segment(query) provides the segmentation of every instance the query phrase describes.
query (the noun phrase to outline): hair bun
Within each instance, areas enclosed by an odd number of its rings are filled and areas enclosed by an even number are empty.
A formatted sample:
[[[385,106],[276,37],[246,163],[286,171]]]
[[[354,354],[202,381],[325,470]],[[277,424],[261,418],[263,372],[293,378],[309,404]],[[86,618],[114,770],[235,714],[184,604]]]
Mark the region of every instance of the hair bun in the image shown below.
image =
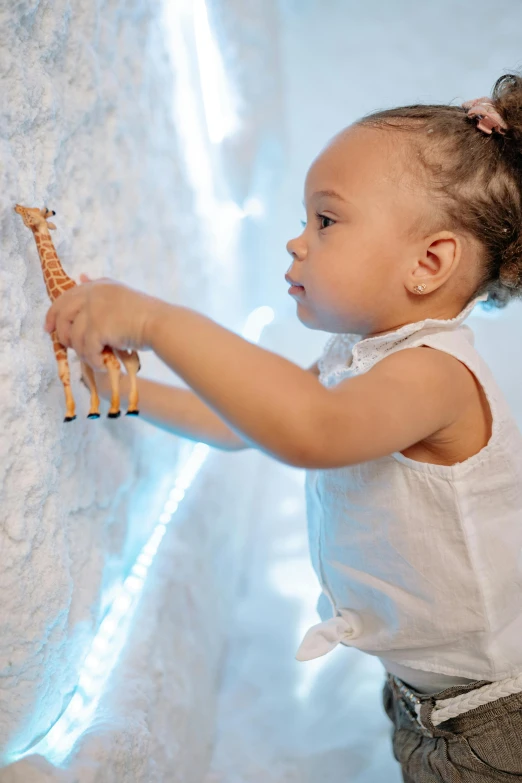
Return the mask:
[[[517,74],[509,73],[502,76],[497,80],[493,89],[492,98],[495,109],[502,117],[508,126],[510,130],[522,137],[522,77]]]

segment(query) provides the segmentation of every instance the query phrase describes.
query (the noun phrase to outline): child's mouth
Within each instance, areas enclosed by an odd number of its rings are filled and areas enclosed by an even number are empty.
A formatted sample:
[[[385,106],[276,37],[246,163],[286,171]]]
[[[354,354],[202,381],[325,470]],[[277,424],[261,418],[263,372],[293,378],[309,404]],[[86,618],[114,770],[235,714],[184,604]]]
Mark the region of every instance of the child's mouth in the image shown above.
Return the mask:
[[[305,290],[303,286],[297,285],[293,285],[288,289],[288,293],[292,295],[295,294],[303,293]]]

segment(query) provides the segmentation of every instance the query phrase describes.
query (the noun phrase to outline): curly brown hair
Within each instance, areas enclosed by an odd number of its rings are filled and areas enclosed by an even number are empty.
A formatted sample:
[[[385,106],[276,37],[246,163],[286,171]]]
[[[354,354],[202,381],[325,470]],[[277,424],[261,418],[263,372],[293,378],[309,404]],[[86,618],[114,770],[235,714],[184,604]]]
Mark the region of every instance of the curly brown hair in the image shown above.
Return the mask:
[[[477,128],[477,118],[471,118],[462,106],[442,105],[412,105],[375,112],[361,118],[354,124],[378,128],[405,131],[413,135],[415,157],[409,148],[408,161],[418,160],[422,166],[413,166],[416,175],[433,199],[433,217],[441,228],[460,230],[477,240],[482,251],[480,280],[466,303],[483,294],[488,294],[488,300],[481,305],[486,309],[505,307],[511,299],[522,298],[522,76],[518,73],[509,73],[500,77],[495,83],[490,101],[508,126],[504,134],[494,131],[490,136]]]

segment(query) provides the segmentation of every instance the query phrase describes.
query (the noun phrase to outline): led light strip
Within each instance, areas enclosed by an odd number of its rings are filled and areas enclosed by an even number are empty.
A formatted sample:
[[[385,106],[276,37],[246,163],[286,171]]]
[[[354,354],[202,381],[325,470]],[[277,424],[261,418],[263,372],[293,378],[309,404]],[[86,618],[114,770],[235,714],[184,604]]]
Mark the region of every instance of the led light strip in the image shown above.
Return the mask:
[[[35,744],[21,752],[11,754],[7,763],[12,763],[28,755],[40,754],[55,766],[63,766],[73,749],[76,742],[91,724],[108,679],[116,664],[127,639],[136,607],[150,567],[171,520],[210,452],[210,447],[203,443],[196,443],[177,478],[152,533],[137,558],[129,573],[117,591],[113,600],[106,612],[91,645],[90,650],[83,663],[77,686],[67,707],[46,735]],[[273,320],[275,312],[269,307],[259,307],[250,314],[241,335],[253,342],[258,342],[264,326]]]

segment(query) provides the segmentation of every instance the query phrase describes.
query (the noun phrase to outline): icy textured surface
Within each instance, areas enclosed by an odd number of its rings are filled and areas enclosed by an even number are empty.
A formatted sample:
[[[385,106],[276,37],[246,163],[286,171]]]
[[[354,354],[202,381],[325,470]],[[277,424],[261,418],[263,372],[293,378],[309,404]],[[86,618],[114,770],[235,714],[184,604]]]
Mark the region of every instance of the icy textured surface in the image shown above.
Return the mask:
[[[0,9],[2,98],[0,190],[2,258],[0,273],[2,421],[0,441],[0,534],[2,603],[0,645],[0,762],[46,733],[69,701],[84,657],[115,586],[128,571],[164,504],[166,479],[177,470],[180,441],[138,419],[86,421],[88,394],[79,381],[79,364],[70,356],[78,420],[64,425],[64,401],[51,344],[42,327],[48,302],[33,236],[13,210],[15,203],[56,209],[54,242],[66,272],[78,281],[81,271],[93,277],[107,275],[154,294],[198,309],[235,328],[244,316],[241,287],[231,288],[221,258],[207,253],[209,240],[194,209],[194,194],[173,116],[175,74],[160,23],[161,4],[142,0],[83,2],[23,0]],[[243,511],[255,473],[242,456],[217,454],[219,474],[202,493],[203,504],[169,530],[175,552],[171,563],[154,572],[141,617],[116,677],[121,685],[102,704],[103,723],[85,737],[87,750],[79,750],[79,762],[100,761],[100,780],[163,779],[164,770],[192,768],[199,783],[212,738],[214,696],[235,582],[241,566],[241,541],[251,516]],[[0,772],[0,779],[37,780],[26,760]],[[177,379],[144,353],[141,373],[176,383]],[[240,481],[244,494],[234,499],[235,482]]]

